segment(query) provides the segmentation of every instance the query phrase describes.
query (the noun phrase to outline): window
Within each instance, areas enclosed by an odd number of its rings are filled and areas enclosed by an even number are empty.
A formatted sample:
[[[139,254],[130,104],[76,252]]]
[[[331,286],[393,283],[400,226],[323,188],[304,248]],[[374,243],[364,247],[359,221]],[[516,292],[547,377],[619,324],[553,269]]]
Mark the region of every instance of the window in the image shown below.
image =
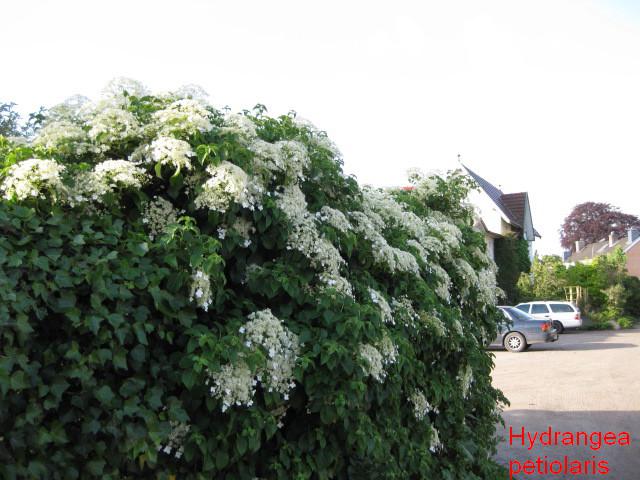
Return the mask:
[[[516,307],[516,308],[526,313],[529,313],[530,305],[531,304],[521,304],[517,306]]]
[[[522,311],[515,308],[509,308],[505,310],[512,316],[514,320],[525,321],[534,320],[529,315],[522,312]]]
[[[545,304],[533,304],[531,313],[534,314],[545,314],[550,312]]]
[[[551,311],[555,313],[574,313],[574,310],[572,306],[567,304],[550,304]]]

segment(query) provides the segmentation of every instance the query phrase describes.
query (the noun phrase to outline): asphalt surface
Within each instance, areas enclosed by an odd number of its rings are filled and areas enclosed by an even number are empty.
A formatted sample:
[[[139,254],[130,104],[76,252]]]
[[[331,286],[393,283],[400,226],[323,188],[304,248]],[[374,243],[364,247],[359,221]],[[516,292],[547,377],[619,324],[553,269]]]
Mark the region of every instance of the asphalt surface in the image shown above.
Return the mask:
[[[524,467],[526,460],[536,461],[535,473],[523,471],[515,475],[518,479],[587,479],[640,480],[640,328],[630,330],[608,331],[567,331],[554,343],[532,345],[528,351],[517,354],[495,349],[494,386],[502,390],[511,403],[502,414],[506,427],[498,426],[498,434],[502,437],[495,460],[507,467],[511,464],[514,471],[518,469],[517,461]],[[582,445],[562,445],[563,438],[570,442],[569,438],[560,434],[558,446],[542,446],[538,440],[530,451],[527,438],[524,445],[516,436],[509,445],[509,428],[519,436],[524,426],[525,433],[548,432],[551,426],[553,438],[556,432],[586,432],[589,438],[580,440]],[[583,461],[580,472],[538,474],[556,460],[564,464],[551,466],[556,472],[561,465],[564,471],[566,455],[569,470],[573,461]],[[620,432],[630,432],[630,446],[619,446]],[[618,441],[615,445],[605,445],[605,432],[614,432]],[[608,474],[598,473],[598,464],[603,461],[607,462]],[[598,449],[598,435],[591,432],[602,432],[601,445]],[[586,460],[588,474],[584,474]]]

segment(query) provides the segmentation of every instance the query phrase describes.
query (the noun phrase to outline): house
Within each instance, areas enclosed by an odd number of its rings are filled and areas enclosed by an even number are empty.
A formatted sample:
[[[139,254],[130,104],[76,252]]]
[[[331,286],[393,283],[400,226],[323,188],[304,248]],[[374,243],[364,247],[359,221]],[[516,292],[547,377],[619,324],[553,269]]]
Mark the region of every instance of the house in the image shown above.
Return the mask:
[[[590,264],[597,256],[605,255],[612,252],[617,248],[621,248],[626,258],[626,266],[628,274],[640,278],[640,228],[634,227],[629,229],[626,236],[622,238],[616,238],[614,233],[611,233],[607,239],[603,239],[597,242],[587,244],[583,241],[577,241],[575,247],[575,251],[565,257],[565,264],[572,265],[579,263]]]
[[[484,234],[487,245],[487,251],[490,257],[494,258],[494,246],[495,240],[510,235],[514,235],[518,238],[522,238],[528,242],[530,258],[533,259],[535,238],[541,238],[540,234],[534,229],[528,192],[505,193],[477,174],[464,165],[462,165],[467,172],[476,182],[481,189],[470,193],[469,200],[476,210],[475,228]]]

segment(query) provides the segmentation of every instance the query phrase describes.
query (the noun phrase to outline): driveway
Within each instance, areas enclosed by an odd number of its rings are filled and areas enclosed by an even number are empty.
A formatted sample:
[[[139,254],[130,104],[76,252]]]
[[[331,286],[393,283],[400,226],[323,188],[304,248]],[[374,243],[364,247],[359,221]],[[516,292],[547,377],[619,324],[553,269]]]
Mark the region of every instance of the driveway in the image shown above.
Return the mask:
[[[498,432],[502,437],[496,458],[498,462],[508,467],[511,461],[515,471],[518,461],[524,467],[526,461],[540,462],[535,468],[544,472],[546,460],[547,470],[555,460],[562,462],[564,469],[571,468],[573,461],[582,461],[581,472],[562,474],[521,472],[515,476],[519,479],[591,479],[640,480],[640,329],[593,332],[585,331],[567,331],[557,342],[541,345],[533,345],[528,351],[517,354],[496,350],[493,385],[502,390],[512,404],[504,410],[505,429],[499,425]],[[524,426],[525,432],[548,432],[550,426],[553,439],[556,432],[587,432],[588,439],[573,439],[574,445],[561,445],[564,437],[569,444],[570,439],[561,435],[557,446],[543,446],[537,441],[531,451],[516,437],[509,446],[509,428],[519,436]],[[604,445],[606,432],[630,432],[630,446]],[[608,474],[598,473],[598,462],[607,462]],[[600,448],[596,448],[598,437],[590,432],[602,432]],[[618,443],[625,440],[617,435]],[[575,445],[580,440],[581,445]]]

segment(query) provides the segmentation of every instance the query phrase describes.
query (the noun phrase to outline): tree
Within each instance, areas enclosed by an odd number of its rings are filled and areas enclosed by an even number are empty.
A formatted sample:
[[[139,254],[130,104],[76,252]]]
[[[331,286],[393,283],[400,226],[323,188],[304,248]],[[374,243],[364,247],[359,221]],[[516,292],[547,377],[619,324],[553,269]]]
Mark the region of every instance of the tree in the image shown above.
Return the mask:
[[[38,111],[30,113],[26,121],[22,122],[20,114],[14,109],[16,104],[12,102],[0,102],[0,136],[9,137],[28,137],[34,135],[37,130],[44,122],[46,118],[46,110],[41,106]]]
[[[574,251],[576,241],[583,240],[587,243],[593,243],[605,238],[612,232],[620,236],[624,236],[629,228],[640,225],[640,218],[634,215],[623,213],[617,208],[607,203],[586,202],[576,206],[565,219],[560,232],[562,247]]]
[[[564,298],[564,287],[567,286],[566,275],[566,270],[560,257],[553,255],[547,255],[540,258],[535,256],[531,269],[531,276],[523,273],[520,278],[518,286],[522,299],[533,300],[551,300]]]
[[[7,137],[20,135],[19,117],[20,118],[19,113],[14,110],[16,104],[12,102],[6,103],[0,103],[0,135]]]

